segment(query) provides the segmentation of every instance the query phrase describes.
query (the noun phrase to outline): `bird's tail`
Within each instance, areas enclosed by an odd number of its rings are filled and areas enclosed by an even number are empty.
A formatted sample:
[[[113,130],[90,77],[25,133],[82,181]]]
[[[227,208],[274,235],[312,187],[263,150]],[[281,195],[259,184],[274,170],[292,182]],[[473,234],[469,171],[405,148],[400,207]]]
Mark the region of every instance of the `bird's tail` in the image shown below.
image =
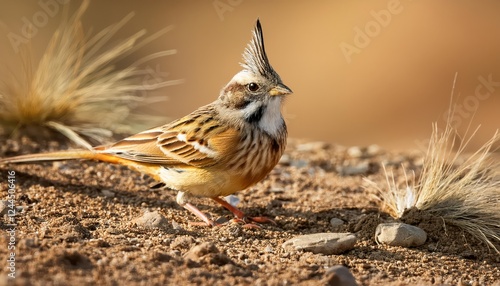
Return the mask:
[[[132,165],[132,161],[125,159],[109,154],[104,153],[99,151],[97,148],[93,150],[76,150],[60,151],[44,153],[23,155],[6,158],[0,158],[0,165],[12,163],[28,163],[32,162],[53,161],[69,160],[74,159],[79,159],[94,160],[116,164],[120,164],[128,166]]]
[[[100,154],[95,151],[85,150],[71,150],[67,151],[61,151],[45,153],[33,154],[24,155],[16,156],[8,158],[0,158],[0,165],[4,164],[15,163],[25,163],[47,161],[55,161],[75,159],[84,159],[97,160]]]
[[[158,169],[158,166],[148,163],[138,162],[126,159],[110,154],[108,154],[100,151],[98,146],[95,150],[74,150],[51,152],[16,156],[8,158],[0,158],[0,166],[5,164],[16,163],[27,163],[47,161],[56,161],[76,159],[94,160],[98,161],[127,166],[140,172],[145,173],[151,176],[156,180],[160,180]]]

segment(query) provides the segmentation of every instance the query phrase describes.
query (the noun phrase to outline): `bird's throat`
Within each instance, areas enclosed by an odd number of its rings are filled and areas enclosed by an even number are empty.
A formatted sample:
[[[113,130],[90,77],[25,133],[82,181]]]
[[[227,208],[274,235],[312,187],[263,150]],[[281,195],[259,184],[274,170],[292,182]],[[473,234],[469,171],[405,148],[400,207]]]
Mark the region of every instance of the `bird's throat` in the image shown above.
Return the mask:
[[[281,114],[281,98],[273,98],[268,102],[269,103],[256,111],[255,118],[258,114],[257,112],[260,112],[260,116],[258,123],[258,127],[273,137],[278,137],[282,133],[285,128],[285,123]]]

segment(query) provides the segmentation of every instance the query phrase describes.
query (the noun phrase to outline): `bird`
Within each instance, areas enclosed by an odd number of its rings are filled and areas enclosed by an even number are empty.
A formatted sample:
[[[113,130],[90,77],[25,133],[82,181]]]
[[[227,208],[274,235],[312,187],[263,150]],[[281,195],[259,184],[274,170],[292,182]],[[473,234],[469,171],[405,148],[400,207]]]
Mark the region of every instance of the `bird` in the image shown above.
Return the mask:
[[[149,176],[164,186],[177,192],[176,202],[199,218],[199,224],[210,226],[219,225],[189,201],[194,197],[211,198],[233,213],[236,220],[252,225],[274,221],[266,217],[248,217],[240,210],[226,201],[224,197],[246,189],[264,179],[278,163],[285,149],[287,142],[287,127],[281,111],[284,100],[292,91],[282,80],[270,64],[265,50],[262,27],[259,19],[257,19],[251,39],[243,53],[242,69],[221,90],[216,100],[185,116],[164,125],[141,132],[111,144],[94,147],[90,150],[70,150],[45,153],[23,155],[0,159],[0,165],[5,164],[84,159],[123,165]]]

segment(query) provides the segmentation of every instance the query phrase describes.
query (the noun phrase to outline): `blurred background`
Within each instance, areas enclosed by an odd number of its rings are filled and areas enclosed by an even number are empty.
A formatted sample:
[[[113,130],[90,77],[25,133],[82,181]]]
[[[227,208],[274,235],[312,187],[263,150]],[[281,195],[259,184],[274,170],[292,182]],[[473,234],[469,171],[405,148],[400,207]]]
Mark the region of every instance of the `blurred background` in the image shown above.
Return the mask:
[[[284,112],[291,137],[324,141],[348,146],[377,144],[388,150],[423,149],[431,133],[431,124],[436,121],[442,126],[449,107],[454,78],[458,72],[454,95],[457,110],[451,121],[464,132],[473,116],[472,127],[482,126],[470,147],[477,147],[491,137],[500,124],[500,1],[413,1],[409,0],[345,1],[274,1],[212,0],[205,1],[92,1],[83,19],[85,30],[93,34],[135,12],[135,17],[117,34],[116,41],[145,28],[151,34],[172,24],[173,29],[127,58],[129,63],[160,50],[177,49],[177,54],[149,62],[143,67],[157,76],[185,80],[184,84],[165,88],[150,95],[164,95],[169,100],[151,107],[152,111],[174,119],[214,100],[223,86],[240,70],[241,55],[249,40],[257,16],[261,19],[269,60],[283,80],[295,93],[288,98]],[[37,62],[61,19],[67,5],[71,13],[79,7],[80,1],[47,0],[29,1],[15,1],[0,0],[0,74],[20,72],[21,60],[18,52],[23,40],[30,37],[32,58]],[[37,31],[26,31],[26,22],[34,23]]]

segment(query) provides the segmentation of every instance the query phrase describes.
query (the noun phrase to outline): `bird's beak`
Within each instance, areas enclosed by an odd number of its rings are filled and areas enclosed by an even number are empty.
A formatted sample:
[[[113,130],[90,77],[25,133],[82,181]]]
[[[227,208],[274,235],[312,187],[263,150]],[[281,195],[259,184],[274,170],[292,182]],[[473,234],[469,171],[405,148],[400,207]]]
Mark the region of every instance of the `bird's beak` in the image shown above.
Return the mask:
[[[269,91],[269,94],[272,96],[281,96],[293,93],[291,89],[285,85],[281,83],[280,83],[277,85]]]

